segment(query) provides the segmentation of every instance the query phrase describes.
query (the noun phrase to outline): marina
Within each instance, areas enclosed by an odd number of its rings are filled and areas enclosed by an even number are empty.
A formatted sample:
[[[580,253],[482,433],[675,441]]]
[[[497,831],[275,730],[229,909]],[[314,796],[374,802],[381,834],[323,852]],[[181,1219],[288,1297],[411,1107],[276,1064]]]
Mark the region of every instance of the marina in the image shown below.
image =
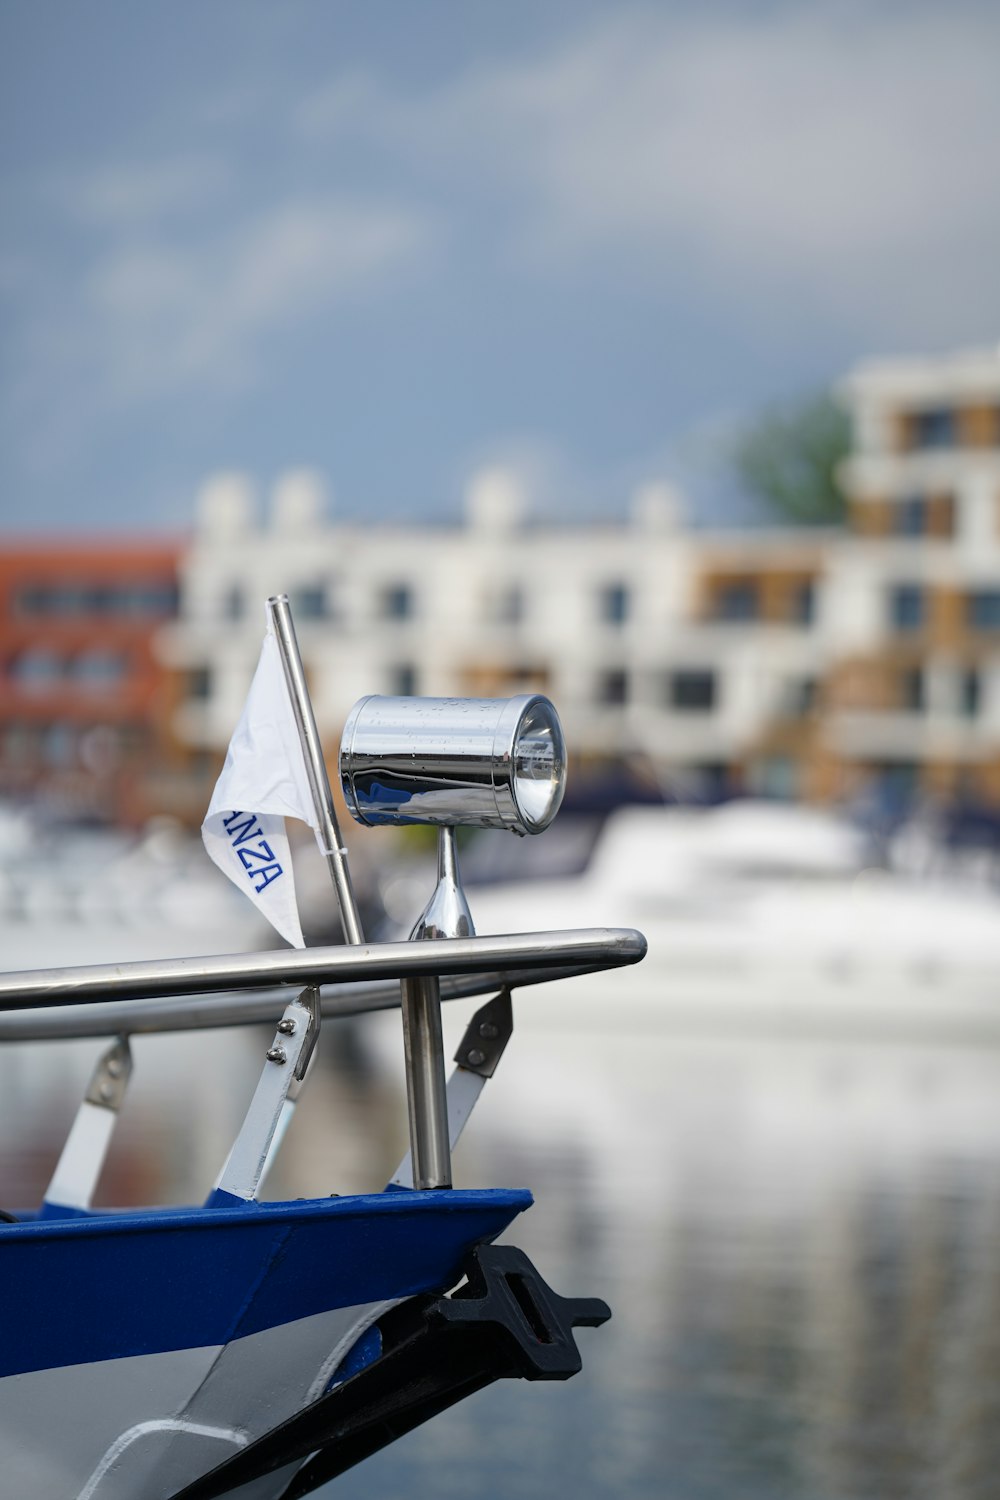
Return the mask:
[[[0,305],[0,1500],[994,1500],[1000,1490],[1000,353],[997,318],[1000,6],[775,1],[751,6],[548,0],[529,6],[219,0],[208,6],[12,2],[0,10]]]

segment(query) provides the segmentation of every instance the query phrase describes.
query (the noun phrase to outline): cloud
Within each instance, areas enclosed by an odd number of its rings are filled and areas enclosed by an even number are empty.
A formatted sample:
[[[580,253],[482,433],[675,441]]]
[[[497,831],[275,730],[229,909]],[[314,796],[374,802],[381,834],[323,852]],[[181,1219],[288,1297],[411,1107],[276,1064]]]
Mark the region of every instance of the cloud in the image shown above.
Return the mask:
[[[104,330],[110,357],[107,373],[121,398],[192,381],[205,384],[242,382],[254,365],[261,337],[365,291],[391,268],[415,254],[425,239],[425,226],[415,217],[396,210],[329,199],[304,199],[280,204],[239,227],[197,245],[137,244],[114,249],[96,263],[84,289],[89,318]]]
[[[45,317],[36,317],[22,335],[21,374],[11,397],[24,411],[58,404],[61,386],[74,389],[72,421],[82,421],[81,404],[89,416],[131,409],[138,403],[178,391],[209,393],[246,387],[263,366],[267,337],[364,295],[420,253],[430,234],[426,222],[414,213],[329,196],[286,200],[217,232],[110,234],[84,275],[71,281]]]
[[[314,139],[364,135],[421,169],[451,172],[479,200],[485,184],[507,200],[503,234],[509,251],[547,267],[572,267],[611,252],[652,285],[692,274],[732,305],[751,303],[754,296],[822,299],[815,311],[839,318],[850,310],[891,330],[949,327],[997,311],[995,268],[1000,251],[1000,197],[995,190],[1000,91],[996,85],[1000,13],[970,5],[932,9],[830,4],[726,13],[633,7],[584,26],[540,57],[470,67],[436,89],[402,98],[370,76],[339,76],[298,110],[299,128]]]
[[[226,162],[219,156],[193,154],[158,160],[103,165],[70,181],[62,181],[49,191],[64,210],[91,227],[113,231],[124,231],[201,208],[231,183],[231,174]]]
[[[94,447],[96,435],[122,431],[142,407],[175,396],[201,404],[251,388],[267,372],[270,341],[307,322],[335,316],[339,308],[359,302],[419,260],[432,237],[428,221],[416,212],[328,195],[285,199],[222,226],[133,223],[133,202],[123,225],[117,221],[121,204],[112,194],[115,224],[106,223],[97,254],[72,275],[47,281],[40,267],[31,268],[33,297],[16,299],[18,311],[7,350],[9,373],[3,384],[2,419],[24,472],[37,478],[66,468]],[[11,259],[9,275],[0,276],[0,290],[16,294],[19,263]]]
[[[691,345],[659,357],[671,335],[696,341],[702,376],[707,365],[735,360],[705,401],[741,403],[754,399],[786,356],[795,378],[881,344],[887,351],[983,340],[1000,333],[1000,194],[996,193],[996,141],[1000,138],[1000,9],[959,0],[947,7],[817,0],[807,6],[761,0],[753,6],[689,7],[664,1],[560,8],[561,21],[512,20],[489,51],[476,51],[477,27],[458,25],[430,63],[426,49],[384,48],[378,40],[324,55],[350,60],[309,93],[325,51],[310,38],[308,68],[261,49],[252,64],[194,98],[183,67],[168,69],[175,98],[165,111],[127,121],[109,96],[102,152],[58,110],[34,157],[7,174],[9,213],[0,276],[6,306],[4,448],[23,473],[69,472],[86,452],[138,442],[161,421],[156,404],[174,396],[196,425],[213,405],[279,369],[288,400],[314,354],[314,329],[352,360],[354,330],[337,315],[368,298],[395,348],[406,350],[433,328],[427,375],[461,413],[446,441],[473,459],[491,456],[484,431],[513,433],[505,459],[527,473],[537,491],[582,494],[598,460],[588,455],[582,477],[552,456],[531,408],[505,405],[501,383],[453,378],[480,305],[501,375],[517,388],[519,362],[552,371],[575,398],[553,408],[557,442],[588,449],[572,426],[600,397],[576,399],[575,351],[616,348],[640,379],[683,382]],[[694,411],[647,388],[634,421],[609,408],[602,452]],[[408,317],[375,297],[419,281]],[[773,348],[768,376],[755,374],[756,350]]]
[[[297,101],[290,112],[293,128],[304,137],[325,142],[338,134],[379,134],[380,123],[386,126],[386,138],[391,141],[412,114],[399,96],[391,92],[372,74],[356,68],[349,71],[340,71],[324,84]],[[415,107],[422,115],[428,105],[426,99]]]

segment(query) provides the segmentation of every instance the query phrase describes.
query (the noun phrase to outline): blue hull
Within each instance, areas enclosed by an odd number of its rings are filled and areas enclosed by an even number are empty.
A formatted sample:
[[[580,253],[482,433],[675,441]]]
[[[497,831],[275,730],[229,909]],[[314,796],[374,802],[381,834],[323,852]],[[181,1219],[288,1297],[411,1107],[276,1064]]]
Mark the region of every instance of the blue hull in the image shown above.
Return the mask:
[[[442,1291],[454,1284],[472,1246],[495,1238],[532,1200],[526,1191],[399,1192],[292,1202],[86,1215],[1,1225],[0,1443],[15,1459],[21,1500],[167,1496],[320,1394],[371,1322],[389,1305],[417,1293]],[[277,1475],[254,1494],[280,1494],[284,1481]]]

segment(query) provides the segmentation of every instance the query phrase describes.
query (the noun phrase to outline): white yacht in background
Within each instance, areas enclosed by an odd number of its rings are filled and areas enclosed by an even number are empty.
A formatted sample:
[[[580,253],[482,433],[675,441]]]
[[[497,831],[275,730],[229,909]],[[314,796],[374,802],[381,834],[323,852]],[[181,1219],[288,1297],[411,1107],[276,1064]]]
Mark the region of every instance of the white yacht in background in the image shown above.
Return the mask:
[[[610,814],[582,872],[568,877],[470,886],[470,904],[479,933],[522,931],[540,909],[558,924],[633,921],[648,935],[649,954],[640,970],[584,980],[573,991],[574,1028],[601,1033],[626,1029],[741,1029],[787,1034],[930,1036],[1000,1040],[1000,1008],[996,978],[1000,965],[1000,894],[979,883],[942,874],[918,878],[872,866],[868,837],[843,817],[808,807],[744,800],[711,808],[625,807]],[[565,1008],[555,990],[537,993],[522,1010],[519,1026],[558,1030],[565,1025]]]
[[[207,864],[201,844],[168,818],[155,819],[138,835],[111,828],[46,824],[8,806],[0,808],[0,834],[7,856],[0,878],[0,932],[9,968],[37,968],[40,954],[52,963],[128,960],[161,950],[165,955],[240,950],[261,939],[265,924]]]

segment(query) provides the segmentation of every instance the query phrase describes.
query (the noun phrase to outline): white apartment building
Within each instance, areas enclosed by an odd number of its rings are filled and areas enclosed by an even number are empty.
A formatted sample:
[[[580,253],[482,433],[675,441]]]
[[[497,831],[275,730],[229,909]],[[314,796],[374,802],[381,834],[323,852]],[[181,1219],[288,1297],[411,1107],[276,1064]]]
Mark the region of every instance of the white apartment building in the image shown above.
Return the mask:
[[[187,681],[176,723],[178,737],[195,750],[222,752],[238,717],[259,650],[268,593],[289,593],[321,734],[331,757],[347,711],[364,692],[499,696],[537,687],[557,703],[573,753],[581,762],[643,756],[661,772],[720,780],[734,757],[797,694],[812,668],[814,627],[806,595],[789,599],[787,617],[746,624],[739,589],[746,569],[785,569],[801,589],[817,574],[823,544],[802,532],[711,538],[711,555],[722,575],[736,578],[719,618],[705,619],[705,537],[683,530],[675,496],[660,486],[637,495],[628,524],[544,527],[527,521],[512,483],[500,474],[483,475],[471,486],[465,525],[451,528],[361,526],[327,521],[317,480],[299,473],[277,484],[267,520],[258,524],[247,484],[231,477],[211,481],[200,496],[195,532],[181,567],[181,619],[161,637],[161,654]]]
[[[828,576],[837,654],[831,662],[824,733],[831,754],[846,766],[887,765],[944,797],[961,793],[1000,806],[1000,348],[935,358],[885,361],[862,365],[842,384],[841,395],[853,415],[853,448],[840,476],[850,507],[850,536],[830,553]]]
[[[327,517],[321,481],[303,472],[280,479],[260,519],[247,481],[228,475],[207,483],[199,499],[194,534],[180,568],[180,618],[161,636],[161,657],[178,676],[177,737],[209,770],[228,744],[258,655],[268,594],[289,593],[320,729],[331,763],[348,709],[365,692],[497,696],[537,687],[555,701],[579,767],[627,758],[679,794],[716,795],[741,787],[770,794],[831,798],[853,795],[873,776],[948,796],[962,791],[1000,804],[1000,360],[995,353],[861,366],[841,387],[855,423],[854,449],[842,475],[851,510],[848,528],[697,532],[684,527],[680,498],[665,485],[649,485],[635,496],[626,523],[549,525],[532,521],[511,478],[497,472],[479,475],[469,488],[464,524],[453,526],[364,525]]]

